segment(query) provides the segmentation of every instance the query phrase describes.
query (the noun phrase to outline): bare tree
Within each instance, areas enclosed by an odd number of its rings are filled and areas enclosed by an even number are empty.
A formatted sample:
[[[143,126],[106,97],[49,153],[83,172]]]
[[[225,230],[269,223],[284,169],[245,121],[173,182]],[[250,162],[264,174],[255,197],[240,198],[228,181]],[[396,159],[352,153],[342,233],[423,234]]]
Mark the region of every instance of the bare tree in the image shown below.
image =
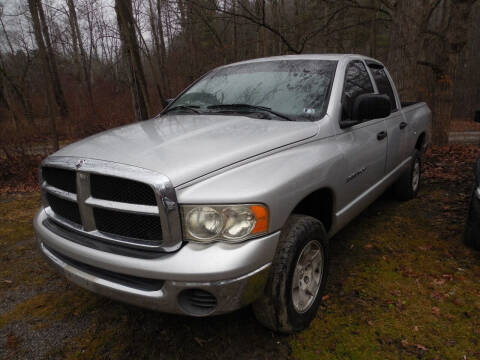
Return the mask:
[[[122,46],[124,56],[129,66],[129,75],[134,106],[135,119],[138,121],[148,119],[150,110],[147,82],[145,77],[137,40],[135,20],[133,16],[131,0],[115,0],[115,7]]]
[[[28,1],[34,3],[34,8],[36,17],[41,30],[39,34],[42,39],[43,46],[46,55],[46,59],[48,66],[48,72],[54,93],[55,100],[59,108],[60,114],[65,118],[68,114],[68,109],[67,105],[61,84],[54,51],[50,35],[47,21],[41,0]],[[32,19],[34,16],[32,13]],[[38,37],[37,42],[38,44]]]
[[[75,61],[80,69],[82,80],[86,89],[88,101],[90,105],[90,108],[93,114],[96,115],[91,81],[90,70],[87,55],[84,48],[82,37],[78,23],[77,15],[75,5],[73,0],[67,0],[68,10],[68,16],[71,29]]]
[[[202,73],[220,64],[254,57],[296,53],[357,52],[375,57],[387,64],[404,101],[427,101],[434,112],[434,141],[445,144],[451,127],[459,123],[452,115],[471,116],[469,112],[480,107],[480,91],[477,83],[480,78],[480,61],[477,55],[480,48],[480,1],[470,0],[143,0],[116,0],[113,14],[110,0],[28,0],[24,2],[8,2],[8,14],[4,15],[0,4],[0,112],[20,126],[41,131],[42,136],[82,136],[78,129],[86,133],[131,121],[145,119],[160,109],[164,98],[173,96]],[[37,121],[45,117],[47,108],[49,121]],[[64,117],[69,109],[72,114],[68,120]],[[93,110],[80,112],[75,110],[85,108]]]
[[[47,82],[46,97],[49,115],[51,130],[51,141],[53,149],[56,150],[59,148],[59,141],[56,122],[56,117],[55,94],[58,89],[55,76],[51,68],[52,64],[49,58],[49,53],[46,48],[43,36],[39,12],[40,0],[28,0],[29,9],[32,19],[32,24],[34,31],[36,42],[40,56],[44,73],[49,75],[49,81]],[[66,104],[65,109],[66,111]]]

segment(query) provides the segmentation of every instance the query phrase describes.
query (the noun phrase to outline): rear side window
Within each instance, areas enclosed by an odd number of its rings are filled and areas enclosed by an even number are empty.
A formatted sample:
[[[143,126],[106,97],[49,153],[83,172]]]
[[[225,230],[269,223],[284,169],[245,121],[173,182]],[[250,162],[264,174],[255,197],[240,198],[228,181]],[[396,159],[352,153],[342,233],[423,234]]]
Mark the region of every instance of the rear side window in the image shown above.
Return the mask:
[[[391,104],[392,110],[393,111],[397,109],[396,104],[394,93],[390,82],[387,76],[383,67],[374,66],[370,66],[371,71],[374,79],[377,85],[378,90],[380,94],[384,94],[388,96],[390,100]]]
[[[350,119],[351,117],[354,100],[360,95],[367,93],[373,93],[374,91],[373,86],[365,66],[362,61],[354,61],[348,64],[345,76],[344,88],[342,98],[343,115],[341,116],[345,119]]]

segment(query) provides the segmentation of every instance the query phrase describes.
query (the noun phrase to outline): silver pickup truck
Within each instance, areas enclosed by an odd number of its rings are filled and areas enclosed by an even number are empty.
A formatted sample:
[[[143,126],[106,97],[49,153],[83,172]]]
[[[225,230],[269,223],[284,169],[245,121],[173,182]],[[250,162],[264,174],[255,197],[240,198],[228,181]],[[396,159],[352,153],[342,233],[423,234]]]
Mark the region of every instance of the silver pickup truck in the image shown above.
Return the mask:
[[[402,105],[388,72],[379,61],[359,55],[301,55],[259,59],[232,64],[212,70],[190,86],[153,119],[106,131],[65,147],[43,161],[40,172],[43,205],[33,221],[42,254],[71,281],[94,292],[122,301],[165,312],[201,316],[221,314],[251,304],[259,321],[272,330],[288,333],[306,328],[317,312],[327,277],[329,239],[392,185],[398,198],[406,200],[413,198],[419,190],[421,157],[429,142],[431,130],[431,112],[425,103]]]

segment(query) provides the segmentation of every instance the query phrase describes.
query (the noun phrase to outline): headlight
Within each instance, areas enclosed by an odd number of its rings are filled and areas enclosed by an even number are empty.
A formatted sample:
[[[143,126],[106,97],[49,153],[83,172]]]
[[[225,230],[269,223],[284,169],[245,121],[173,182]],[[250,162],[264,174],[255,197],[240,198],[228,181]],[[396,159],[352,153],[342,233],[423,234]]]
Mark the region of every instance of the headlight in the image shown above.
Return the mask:
[[[265,205],[209,205],[199,206],[189,205],[182,207],[184,234],[187,239],[204,243],[215,241],[238,242],[267,233],[268,228],[268,211]]]
[[[475,194],[476,194],[477,199],[479,199],[480,201],[480,185],[476,190]]]
[[[186,216],[186,224],[188,224],[187,233],[194,238],[201,240],[207,240],[215,238],[222,229],[223,227],[223,218],[221,214],[216,210],[210,207],[197,207],[189,210]]]

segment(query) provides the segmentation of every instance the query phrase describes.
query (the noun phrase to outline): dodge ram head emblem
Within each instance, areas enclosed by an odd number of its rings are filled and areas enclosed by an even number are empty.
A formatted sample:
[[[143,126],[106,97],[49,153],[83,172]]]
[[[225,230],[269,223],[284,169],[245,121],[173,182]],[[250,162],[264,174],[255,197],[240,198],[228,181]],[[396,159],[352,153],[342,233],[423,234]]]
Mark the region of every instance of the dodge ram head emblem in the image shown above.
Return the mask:
[[[78,169],[85,163],[85,160],[80,160],[76,163],[75,167]]]

